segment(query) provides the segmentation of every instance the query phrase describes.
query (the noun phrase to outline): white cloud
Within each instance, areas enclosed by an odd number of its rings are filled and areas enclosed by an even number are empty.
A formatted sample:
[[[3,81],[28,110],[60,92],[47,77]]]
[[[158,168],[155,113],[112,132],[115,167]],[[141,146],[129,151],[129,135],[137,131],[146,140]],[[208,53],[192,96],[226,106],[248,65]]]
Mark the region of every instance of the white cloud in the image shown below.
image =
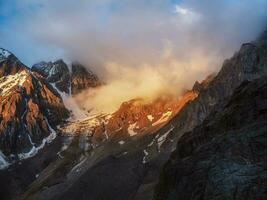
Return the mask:
[[[183,15],[187,15],[190,11],[188,9],[184,8],[179,5],[176,5],[175,8],[175,12]]]

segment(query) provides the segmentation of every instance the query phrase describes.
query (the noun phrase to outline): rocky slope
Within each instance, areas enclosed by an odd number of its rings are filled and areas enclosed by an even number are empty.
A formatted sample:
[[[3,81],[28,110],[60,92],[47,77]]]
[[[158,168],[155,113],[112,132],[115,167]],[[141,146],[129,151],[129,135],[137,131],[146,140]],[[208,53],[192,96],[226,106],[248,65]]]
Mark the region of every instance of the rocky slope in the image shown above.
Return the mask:
[[[74,95],[80,92],[85,89],[96,87],[100,85],[102,85],[101,84],[97,76],[92,72],[88,70],[83,66],[77,62],[73,62],[68,68],[68,65],[62,60],[58,60],[54,62],[41,62],[33,65],[31,69],[34,72],[38,73],[50,83],[57,89],[61,92],[65,92],[66,94],[70,94]]]
[[[4,49],[0,49],[0,100],[1,104],[0,109],[0,141],[1,159],[7,162],[12,162],[12,160],[21,159],[35,155],[39,149],[43,147],[47,143],[52,141],[55,136],[55,132],[53,128],[68,117],[68,112],[65,108],[59,95],[52,87],[43,80],[34,76],[27,67],[20,62],[13,54]]]
[[[161,200],[174,199],[192,200],[201,199],[205,200],[220,199],[231,199],[235,200],[248,199],[266,199],[267,195],[266,191],[267,179],[266,162],[267,164],[267,139],[266,135],[267,129],[267,76],[261,78],[253,81],[245,81],[234,93],[228,102],[220,105],[220,109],[215,110],[207,117],[203,123],[192,131],[185,134],[179,141],[177,145],[177,149],[172,154],[170,159],[164,167],[153,199]]]

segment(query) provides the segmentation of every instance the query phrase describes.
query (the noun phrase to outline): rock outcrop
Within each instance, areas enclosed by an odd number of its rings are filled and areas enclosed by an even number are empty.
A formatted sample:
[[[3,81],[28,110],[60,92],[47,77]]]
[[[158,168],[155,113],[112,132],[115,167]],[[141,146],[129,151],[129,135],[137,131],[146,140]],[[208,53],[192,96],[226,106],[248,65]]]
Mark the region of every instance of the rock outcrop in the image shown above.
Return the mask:
[[[215,110],[207,117],[203,123],[192,131],[184,134],[177,144],[177,148],[163,168],[158,186],[154,195],[155,200],[169,200],[173,199],[194,200],[201,199],[205,200],[222,199],[227,199],[240,200],[238,199],[258,200],[267,198],[266,188],[267,182],[267,173],[266,168],[267,156],[266,147],[267,139],[266,135],[267,129],[267,76],[261,78],[253,81],[245,81],[234,93],[228,102],[220,105],[220,109]]]
[[[82,65],[76,62],[75,62],[73,63],[72,64],[71,83],[71,93],[75,95],[76,94],[80,93],[82,90],[90,88],[93,88],[101,85],[101,83],[97,76],[91,71],[87,69]]]
[[[41,62],[34,65],[33,65],[31,70],[40,74],[50,83],[56,87],[60,92],[64,92],[68,94],[70,93],[70,74],[69,69],[67,65],[63,60],[58,60],[54,62]]]

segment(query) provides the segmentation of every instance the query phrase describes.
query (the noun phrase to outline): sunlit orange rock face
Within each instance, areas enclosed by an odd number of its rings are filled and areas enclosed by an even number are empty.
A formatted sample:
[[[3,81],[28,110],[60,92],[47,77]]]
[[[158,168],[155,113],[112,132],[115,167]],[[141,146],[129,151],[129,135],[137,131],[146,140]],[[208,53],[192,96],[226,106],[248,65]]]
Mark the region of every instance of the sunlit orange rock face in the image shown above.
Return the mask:
[[[50,134],[49,122],[54,126],[60,122],[60,120],[68,118],[68,111],[66,110],[60,97],[53,89],[53,88],[42,80],[35,77],[26,66],[19,62],[15,56],[12,55],[8,58],[0,63],[0,100],[1,104],[0,109],[0,145],[2,152],[7,155],[14,154],[24,151],[28,151],[32,147],[32,143],[38,144],[42,142],[42,139]]]
[[[132,136],[137,134],[152,133],[156,131],[161,127],[167,123],[172,117],[176,115],[187,102],[197,97],[197,92],[189,91],[184,93],[180,98],[169,96],[160,97],[153,101],[147,102],[141,99],[136,99],[123,103],[118,110],[112,116],[109,120],[106,126],[108,133],[112,134],[114,132],[120,128],[122,133],[127,133]]]
[[[181,97],[169,96],[163,96],[156,99],[152,101],[148,101],[141,99],[135,99],[122,103],[120,107],[117,111],[110,115],[101,115],[83,120],[70,123],[61,128],[63,133],[78,135],[86,134],[92,137],[92,142],[97,143],[110,138],[122,138],[132,136],[140,136],[146,134],[151,134],[157,131],[176,115],[185,105],[185,104],[194,99],[198,96],[198,91],[186,91]]]

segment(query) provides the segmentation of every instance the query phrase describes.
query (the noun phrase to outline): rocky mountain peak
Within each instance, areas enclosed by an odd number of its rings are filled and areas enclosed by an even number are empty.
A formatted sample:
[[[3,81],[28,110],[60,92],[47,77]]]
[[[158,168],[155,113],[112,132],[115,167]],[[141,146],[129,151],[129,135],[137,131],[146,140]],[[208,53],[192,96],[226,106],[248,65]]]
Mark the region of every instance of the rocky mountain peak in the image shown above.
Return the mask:
[[[45,62],[43,61],[39,63],[33,65],[31,69],[32,71],[42,75],[45,79],[55,87],[55,89],[59,91],[59,93],[73,94],[73,95],[78,93],[85,89],[86,89],[100,85],[100,82],[97,76],[92,72],[84,67],[84,66],[77,62],[73,62],[70,67],[61,59],[58,60],[54,62]]]
[[[54,62],[46,62],[42,61],[33,65],[32,67],[32,71],[35,71],[39,73],[46,78],[49,79],[49,82],[53,82],[51,83],[58,81],[58,80],[65,72],[69,73],[68,67],[66,63],[61,59],[58,60]]]
[[[43,80],[32,74],[28,67],[23,64],[11,53],[3,62],[0,62],[0,100],[1,104],[0,109],[0,150],[5,155],[8,162],[12,162],[12,159],[31,157],[37,153],[39,148],[43,147],[50,139],[55,137],[55,133],[53,129],[55,126],[68,117],[68,113],[63,104],[61,97],[54,91],[52,87]]]
[[[2,48],[0,48],[0,62],[3,60],[8,58],[11,54],[10,52]]]
[[[51,62],[47,62],[41,61],[41,62],[34,64],[31,69],[33,70],[31,71],[35,71],[37,72],[46,78],[47,76],[48,78],[49,72],[53,66],[53,63]]]
[[[24,70],[28,70],[28,68],[22,63],[19,60],[16,56],[7,50],[0,48],[0,78],[4,76],[11,75],[15,75],[15,74]]]
[[[71,92],[72,94],[76,94],[80,92],[85,89],[96,87],[101,85],[101,83],[98,77],[90,70],[84,67],[84,66],[77,62],[73,62],[71,67],[72,71],[71,78]]]
[[[61,59],[60,59],[53,62],[45,62],[43,61],[39,63],[33,65],[31,69],[34,72],[36,72],[40,74],[50,83],[54,86],[56,87],[54,88],[60,91],[58,92],[64,92],[68,94],[69,94],[70,90],[70,72],[68,67],[66,63]]]

